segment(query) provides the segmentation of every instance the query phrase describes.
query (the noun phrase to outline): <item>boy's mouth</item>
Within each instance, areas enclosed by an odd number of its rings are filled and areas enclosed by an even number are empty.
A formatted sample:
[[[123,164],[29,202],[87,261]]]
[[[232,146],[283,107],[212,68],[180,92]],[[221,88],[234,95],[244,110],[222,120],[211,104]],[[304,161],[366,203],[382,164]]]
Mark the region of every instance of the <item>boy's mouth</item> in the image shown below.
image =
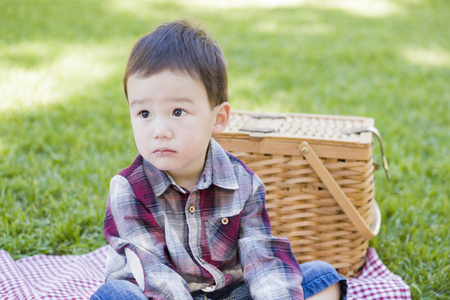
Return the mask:
[[[163,156],[172,155],[176,153],[176,151],[166,148],[159,148],[157,149],[152,153],[159,156]]]

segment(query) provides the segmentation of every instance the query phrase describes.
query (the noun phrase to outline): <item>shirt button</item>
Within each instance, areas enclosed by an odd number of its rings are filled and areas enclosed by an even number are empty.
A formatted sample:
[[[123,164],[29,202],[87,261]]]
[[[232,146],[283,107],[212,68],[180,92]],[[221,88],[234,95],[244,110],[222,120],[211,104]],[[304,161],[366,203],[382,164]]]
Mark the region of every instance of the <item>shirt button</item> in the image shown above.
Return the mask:
[[[192,205],[189,207],[189,211],[192,215],[195,211],[195,209],[194,205]]]
[[[228,218],[222,218],[222,220],[221,220],[223,225],[227,225],[229,222]]]

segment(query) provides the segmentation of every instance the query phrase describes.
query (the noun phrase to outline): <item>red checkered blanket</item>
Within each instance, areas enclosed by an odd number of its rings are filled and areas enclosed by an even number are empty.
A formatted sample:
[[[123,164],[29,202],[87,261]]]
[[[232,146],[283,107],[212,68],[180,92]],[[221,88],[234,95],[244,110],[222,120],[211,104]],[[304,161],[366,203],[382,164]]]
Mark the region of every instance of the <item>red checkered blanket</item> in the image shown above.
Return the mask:
[[[7,251],[0,250],[0,299],[56,299],[60,300],[69,299],[89,299],[91,294],[103,283],[105,262],[107,249],[106,246],[85,255],[71,255],[61,256],[39,255],[29,257],[14,261]],[[411,299],[409,288],[400,277],[391,273],[378,257],[375,249],[369,248],[367,255],[367,262],[361,275],[357,278],[349,280],[349,286],[348,299]]]

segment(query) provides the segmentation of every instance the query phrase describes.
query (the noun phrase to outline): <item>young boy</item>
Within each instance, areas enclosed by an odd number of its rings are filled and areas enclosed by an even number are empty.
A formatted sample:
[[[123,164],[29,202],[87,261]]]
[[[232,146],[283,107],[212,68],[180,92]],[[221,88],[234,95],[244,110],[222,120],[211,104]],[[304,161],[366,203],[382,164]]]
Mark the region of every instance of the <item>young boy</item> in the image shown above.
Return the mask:
[[[130,109],[132,127],[139,154],[133,164],[112,179],[105,217],[104,234],[110,245],[107,262],[106,282],[90,299],[300,299],[314,295],[323,299],[345,299],[346,282],[329,264],[318,262],[298,265],[287,239],[272,237],[269,219],[265,206],[265,189],[259,178],[237,158],[223,150],[211,136],[225,130],[230,116],[227,88],[227,69],[224,56],[218,44],[207,32],[183,20],[164,24],[138,41],[130,54],[124,77],[124,86]]]

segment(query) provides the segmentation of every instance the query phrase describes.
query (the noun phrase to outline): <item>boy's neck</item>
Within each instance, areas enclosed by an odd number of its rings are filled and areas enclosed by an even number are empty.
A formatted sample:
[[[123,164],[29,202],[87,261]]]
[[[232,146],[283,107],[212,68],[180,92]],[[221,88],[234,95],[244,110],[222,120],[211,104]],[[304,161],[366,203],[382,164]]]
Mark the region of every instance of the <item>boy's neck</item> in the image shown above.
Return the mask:
[[[198,182],[200,178],[201,174],[201,172],[196,176],[185,176],[173,174],[172,172],[168,172],[169,174],[173,179],[177,185],[186,189],[189,191],[191,191],[194,189]]]
[[[179,170],[165,171],[170,175],[177,185],[186,189],[189,191],[193,190],[197,184],[203,172],[209,151],[209,144],[205,152],[203,160],[200,161],[195,164],[190,166],[190,167],[183,170]]]

